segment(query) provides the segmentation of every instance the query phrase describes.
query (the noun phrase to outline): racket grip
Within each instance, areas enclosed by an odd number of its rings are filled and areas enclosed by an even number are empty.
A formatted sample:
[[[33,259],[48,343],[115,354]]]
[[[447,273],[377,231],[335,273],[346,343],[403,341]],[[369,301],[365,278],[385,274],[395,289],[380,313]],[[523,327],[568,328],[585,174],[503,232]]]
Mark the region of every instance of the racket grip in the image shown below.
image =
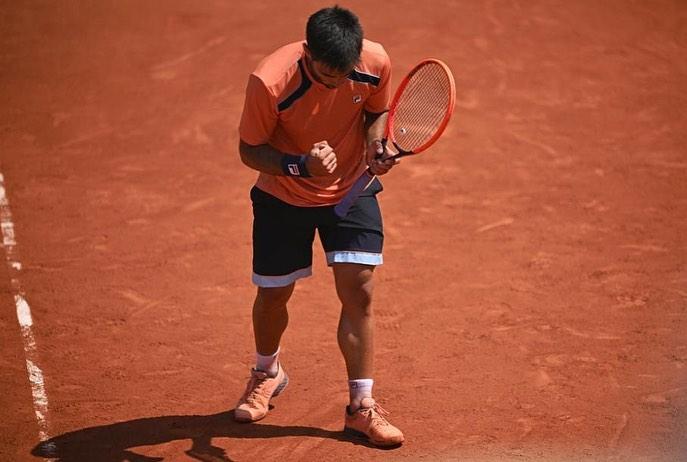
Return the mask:
[[[367,170],[366,170],[353,185],[351,188],[343,198],[334,208],[335,214],[340,218],[344,218],[355,201],[359,196],[376,177]]]

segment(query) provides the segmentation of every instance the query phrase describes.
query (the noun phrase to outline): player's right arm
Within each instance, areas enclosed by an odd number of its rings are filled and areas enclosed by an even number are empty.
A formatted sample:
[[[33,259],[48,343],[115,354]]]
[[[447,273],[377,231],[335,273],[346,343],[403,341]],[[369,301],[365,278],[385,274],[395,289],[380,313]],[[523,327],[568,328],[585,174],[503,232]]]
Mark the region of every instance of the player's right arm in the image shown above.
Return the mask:
[[[240,139],[239,148],[239,152],[243,163],[254,170],[273,175],[288,176],[294,176],[284,169],[284,161],[286,154],[279,151],[268,144],[251,145]],[[310,152],[304,155],[304,160],[308,176],[320,176],[332,174],[337,166],[336,154],[333,149],[325,140],[314,144]]]
[[[252,74],[249,78],[246,93],[244,106],[239,127],[239,152],[243,163],[251,168],[267,174],[285,176],[319,176],[332,174],[337,167],[335,151],[326,141],[315,143],[308,153],[283,153],[271,146],[269,141],[279,121],[276,99],[258,76]]]

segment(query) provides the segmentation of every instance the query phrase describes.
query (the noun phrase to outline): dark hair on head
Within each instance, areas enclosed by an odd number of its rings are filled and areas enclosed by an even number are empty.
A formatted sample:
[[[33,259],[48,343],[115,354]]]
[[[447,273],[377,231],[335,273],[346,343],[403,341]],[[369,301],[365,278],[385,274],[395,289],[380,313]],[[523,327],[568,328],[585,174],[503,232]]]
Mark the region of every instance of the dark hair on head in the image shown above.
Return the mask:
[[[342,72],[348,71],[358,63],[362,49],[363,32],[357,16],[350,11],[337,6],[321,9],[309,17],[306,28],[306,40],[313,59],[322,62],[332,68]]]

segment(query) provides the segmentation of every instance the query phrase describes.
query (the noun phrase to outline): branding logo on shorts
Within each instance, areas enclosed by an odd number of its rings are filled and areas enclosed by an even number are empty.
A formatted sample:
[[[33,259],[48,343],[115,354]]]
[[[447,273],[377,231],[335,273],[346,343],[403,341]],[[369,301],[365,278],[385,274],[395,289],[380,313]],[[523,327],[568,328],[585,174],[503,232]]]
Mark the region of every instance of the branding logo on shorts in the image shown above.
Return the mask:
[[[300,173],[299,169],[298,164],[295,164],[291,163],[287,165],[287,167],[292,176],[293,175],[296,176],[300,176]]]
[[[360,95],[357,95],[353,96],[353,103],[356,104],[360,103],[362,100],[362,96]]]

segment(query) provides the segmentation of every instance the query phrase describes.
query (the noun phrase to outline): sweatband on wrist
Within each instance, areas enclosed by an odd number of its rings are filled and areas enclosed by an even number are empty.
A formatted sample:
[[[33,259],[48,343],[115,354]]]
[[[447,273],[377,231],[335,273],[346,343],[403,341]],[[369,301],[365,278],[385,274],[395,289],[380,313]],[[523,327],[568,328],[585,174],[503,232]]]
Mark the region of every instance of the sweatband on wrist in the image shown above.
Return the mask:
[[[284,174],[288,176],[309,177],[311,176],[308,171],[306,165],[306,161],[308,156],[304,155],[299,156],[287,154],[282,156],[281,163],[281,167]]]

